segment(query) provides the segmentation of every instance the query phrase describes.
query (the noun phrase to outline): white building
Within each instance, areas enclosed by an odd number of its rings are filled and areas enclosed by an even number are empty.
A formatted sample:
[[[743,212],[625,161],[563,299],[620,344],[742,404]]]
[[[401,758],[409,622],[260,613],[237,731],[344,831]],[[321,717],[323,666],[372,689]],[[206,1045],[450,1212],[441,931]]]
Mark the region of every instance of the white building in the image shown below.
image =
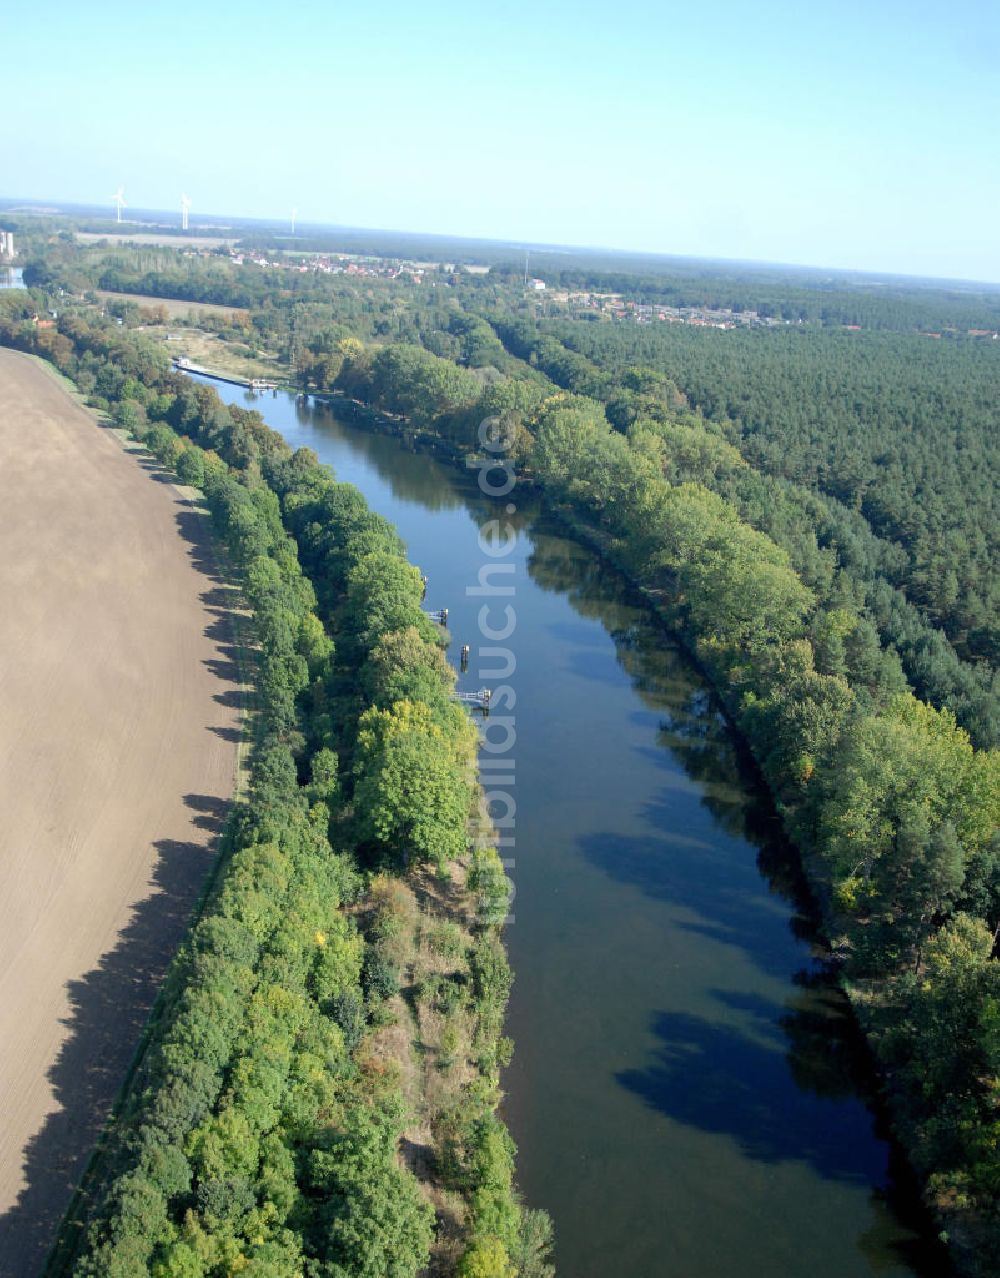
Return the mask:
[[[545,281],[535,278],[529,279],[529,288],[538,291],[545,290],[546,286]]]
[[[0,258],[11,259],[15,257],[14,237],[12,232],[0,230]]]

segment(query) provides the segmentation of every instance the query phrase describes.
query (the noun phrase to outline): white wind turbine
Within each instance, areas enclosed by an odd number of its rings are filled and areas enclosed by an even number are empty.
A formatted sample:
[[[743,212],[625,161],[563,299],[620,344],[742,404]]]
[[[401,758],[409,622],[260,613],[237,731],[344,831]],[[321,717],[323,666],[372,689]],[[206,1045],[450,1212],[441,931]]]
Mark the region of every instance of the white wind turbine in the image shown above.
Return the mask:
[[[297,207],[293,207],[291,211],[291,234],[293,238],[295,234],[295,225],[298,212]]]
[[[117,215],[116,220],[119,225],[122,221],[122,210],[126,205],[124,199],[123,186],[119,186],[113,198],[116,206]]]
[[[188,217],[191,204],[191,200],[186,194],[182,194],[181,199],[181,211],[182,223],[181,221],[182,230],[188,230]]]

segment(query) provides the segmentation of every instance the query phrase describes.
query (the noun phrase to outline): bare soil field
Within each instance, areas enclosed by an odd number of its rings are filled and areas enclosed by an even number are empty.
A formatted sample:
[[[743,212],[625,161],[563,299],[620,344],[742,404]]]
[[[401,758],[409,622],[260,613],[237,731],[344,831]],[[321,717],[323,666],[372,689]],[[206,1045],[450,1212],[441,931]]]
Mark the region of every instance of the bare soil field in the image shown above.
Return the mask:
[[[151,1004],[202,890],[233,789],[243,695],[229,619],[236,594],[216,568],[206,515],[143,454],[130,454],[38,362],[0,349],[0,1116],[0,1275],[11,1278],[37,1275],[137,1046]]]
[[[142,307],[163,307],[171,319],[184,319],[191,315],[196,317],[207,314],[225,315],[230,314],[246,315],[248,312],[235,307],[130,293],[122,293],[103,290],[94,290],[102,299],[129,302]]]

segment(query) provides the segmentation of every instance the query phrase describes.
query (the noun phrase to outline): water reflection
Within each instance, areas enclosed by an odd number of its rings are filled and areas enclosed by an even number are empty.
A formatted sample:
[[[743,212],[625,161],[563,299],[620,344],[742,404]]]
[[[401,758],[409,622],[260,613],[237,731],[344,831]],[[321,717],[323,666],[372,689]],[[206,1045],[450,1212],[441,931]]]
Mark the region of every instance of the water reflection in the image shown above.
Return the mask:
[[[463,504],[463,498],[452,483],[442,482],[444,466],[424,451],[418,451],[398,437],[373,431],[358,432],[357,438],[362,442],[360,450],[382,480],[387,483],[396,499],[421,506],[435,512],[459,509]],[[333,407],[322,403],[296,400],[296,420],[303,430],[342,430],[342,425]]]
[[[806,944],[810,962],[791,976],[793,995],[780,1003],[746,991],[709,989],[714,1006],[707,1015],[658,1009],[649,1020],[656,1047],[645,1066],[617,1071],[615,1080],[654,1111],[688,1127],[734,1138],[747,1158],[766,1163],[809,1162],[822,1176],[870,1186],[874,1224],[857,1241],[873,1273],[899,1273],[901,1266],[924,1278],[951,1273],[945,1251],[932,1241],[908,1170],[893,1148],[886,1175],[884,1146],[871,1139],[872,1111],[877,1105],[876,1081],[870,1057],[821,936],[817,915],[797,859],[748,752],[730,730],[721,708],[684,653],[618,574],[559,536],[551,522],[541,515],[532,527],[531,577],[547,590],[563,593],[579,615],[599,621],[614,642],[616,658],[643,705],[660,716],[654,748],[642,748],[645,756],[671,772],[679,763],[718,828],[755,848],[757,868],[775,900],[782,903],[792,937]],[[626,840],[617,832],[594,832],[578,839],[584,855],[608,875],[689,912],[673,925],[740,948],[748,960],[787,980],[787,951],[762,945],[761,904],[732,882],[726,849],[678,830],[673,794],[648,801],[643,814],[650,835]],[[843,1105],[860,1098],[869,1111]],[[878,1137],[885,1140],[882,1120],[875,1120]]]

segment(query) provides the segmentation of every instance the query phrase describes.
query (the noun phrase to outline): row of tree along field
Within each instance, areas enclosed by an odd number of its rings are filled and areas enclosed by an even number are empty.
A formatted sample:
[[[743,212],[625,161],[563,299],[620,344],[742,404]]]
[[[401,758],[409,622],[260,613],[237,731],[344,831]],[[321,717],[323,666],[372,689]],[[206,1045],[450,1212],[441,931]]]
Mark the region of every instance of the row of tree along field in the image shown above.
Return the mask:
[[[95,378],[94,400],[139,437],[180,480],[201,488],[254,619],[257,738],[246,799],[237,804],[213,886],[162,993],[143,1055],[64,1229],[49,1271],[107,1278],[194,1278],[237,1273],[272,1278],[431,1273],[536,1278],[550,1276],[548,1219],[523,1208],[513,1186],[513,1145],[497,1115],[499,1069],[510,1054],[501,1026],[511,977],[499,936],[509,888],[479,806],[474,727],[450,696],[453,682],[437,630],[421,612],[421,580],[392,528],[305,450],[295,454],[255,414],[222,405],[215,393],[167,372],[163,356],[109,323],[66,317],[58,332],[27,329],[15,316],[0,323],[0,340],[36,349],[72,376],[89,370]]]
[[[841,571],[821,590],[823,554],[810,581],[785,548],[744,519],[736,504],[685,475],[692,470],[738,471],[746,465],[717,427],[688,412],[665,380],[638,370],[626,382],[641,408],[632,420],[611,425],[605,402],[546,385],[535,375],[482,378],[473,370],[412,345],[366,346],[349,338],[339,343],[337,384],[346,392],[472,452],[479,423],[489,415],[500,420],[521,465],[555,506],[635,581],[687,639],[753,750],[790,833],[800,848],[857,1012],[882,1068],[895,1126],[961,1265],[968,1273],[992,1274],[1000,1263],[1000,966],[994,954],[1000,923],[1000,757],[994,749],[977,749],[950,709],[921,702],[907,687],[898,656],[883,646]]]

